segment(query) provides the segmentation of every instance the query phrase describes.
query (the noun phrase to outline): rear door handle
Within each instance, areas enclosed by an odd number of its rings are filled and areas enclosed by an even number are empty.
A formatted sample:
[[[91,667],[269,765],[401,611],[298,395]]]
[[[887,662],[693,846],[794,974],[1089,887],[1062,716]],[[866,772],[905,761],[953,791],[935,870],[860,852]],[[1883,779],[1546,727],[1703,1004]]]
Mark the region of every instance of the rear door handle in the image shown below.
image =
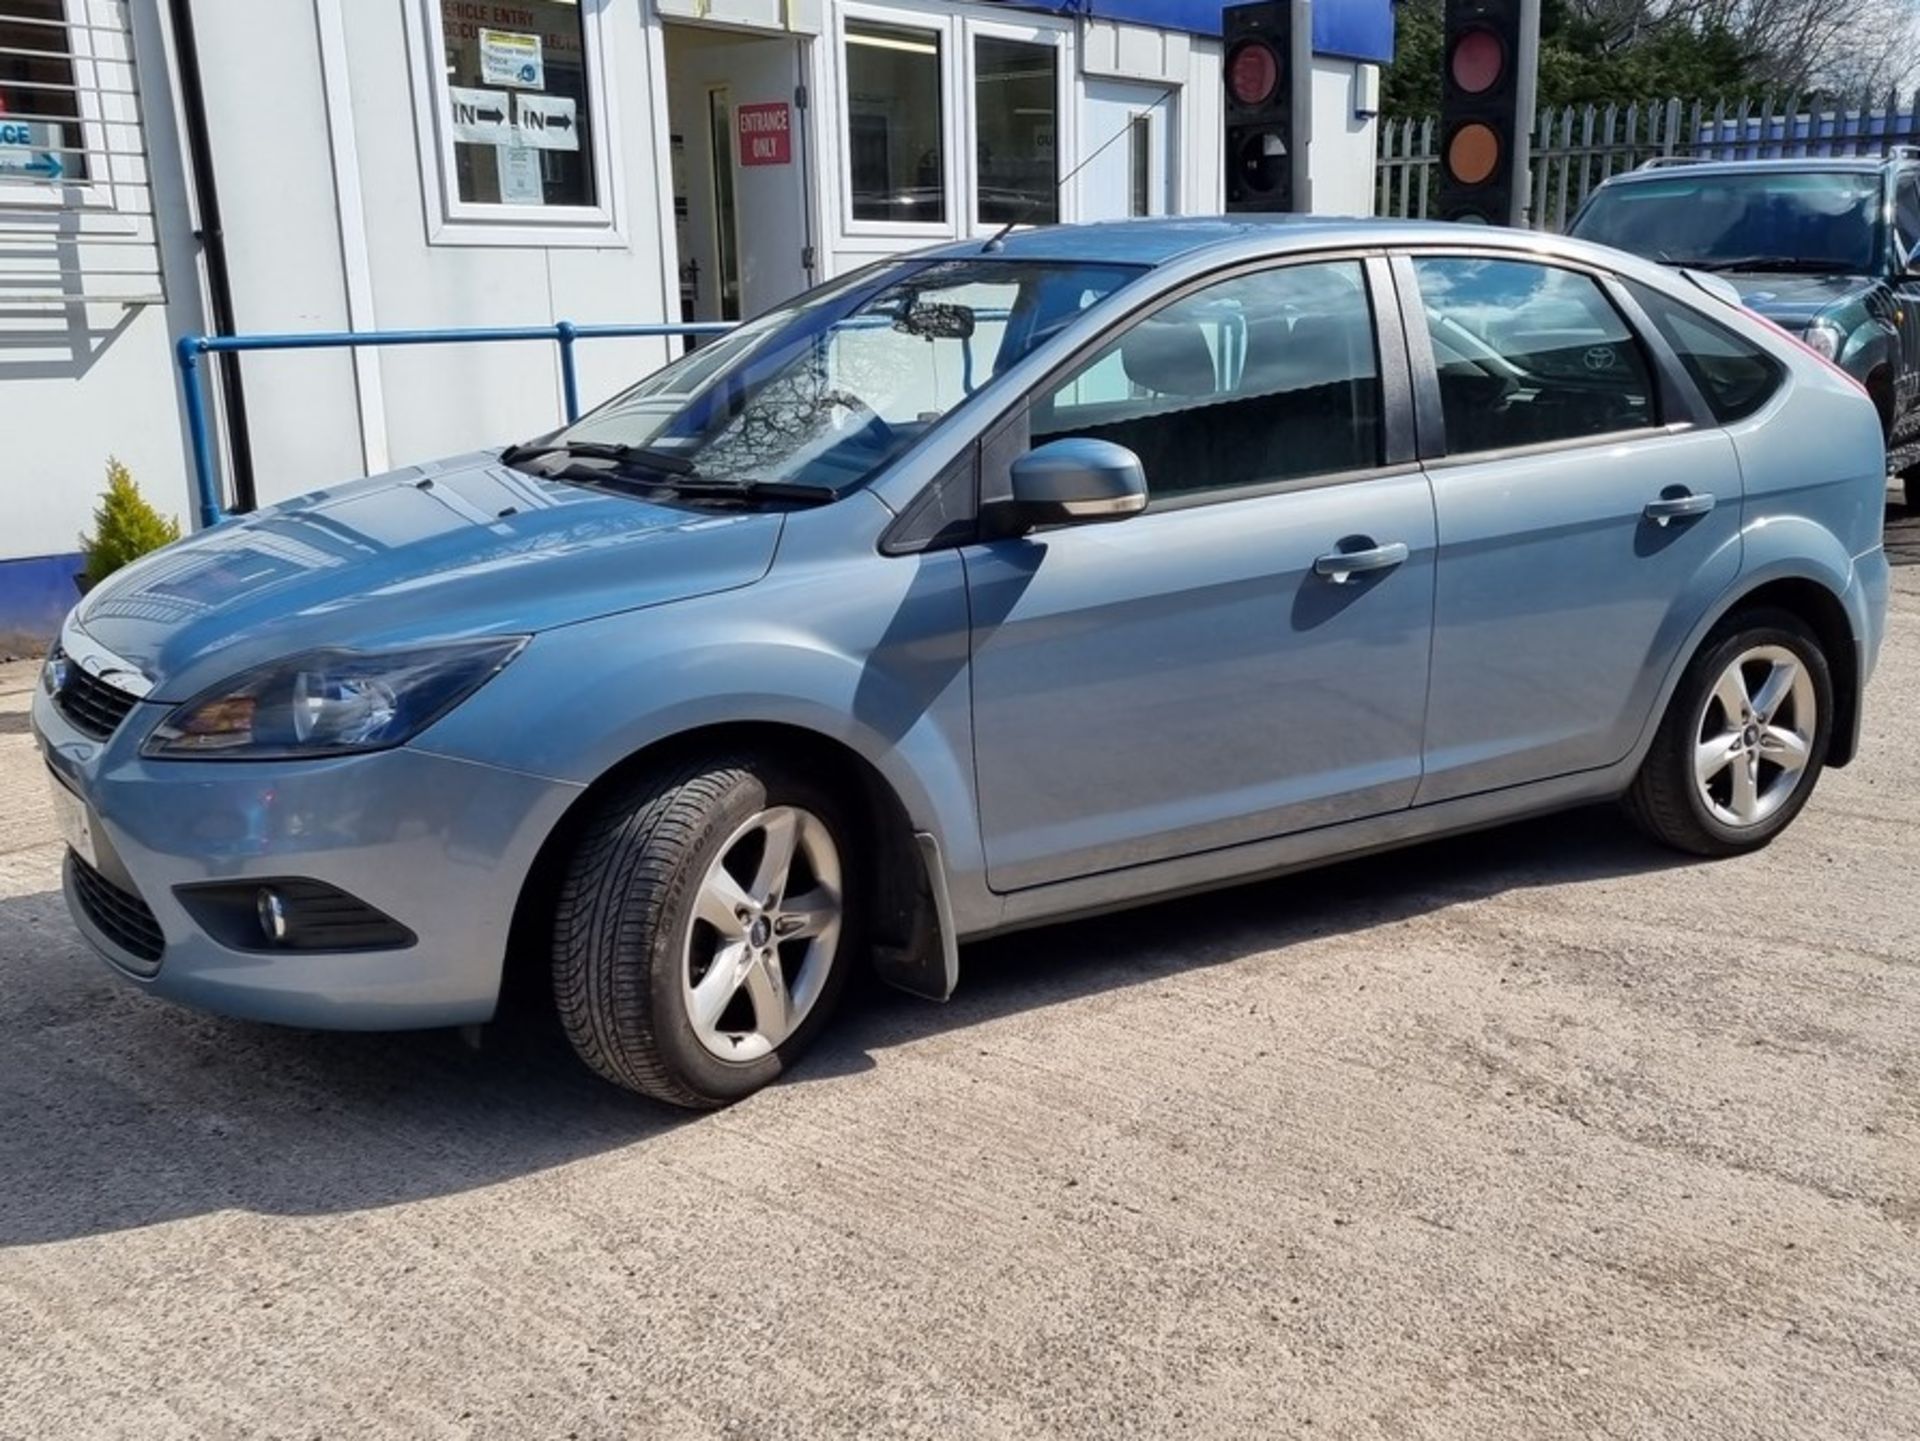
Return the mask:
[[[1349,552],[1333,552],[1318,557],[1314,564],[1315,574],[1336,584],[1345,584],[1358,575],[1391,569],[1406,562],[1410,556],[1409,546],[1401,541]]]
[[[1683,491],[1677,494],[1665,495],[1647,504],[1643,512],[1646,518],[1661,526],[1666,526],[1676,519],[1694,518],[1712,512],[1717,499],[1712,493],[1700,494]]]

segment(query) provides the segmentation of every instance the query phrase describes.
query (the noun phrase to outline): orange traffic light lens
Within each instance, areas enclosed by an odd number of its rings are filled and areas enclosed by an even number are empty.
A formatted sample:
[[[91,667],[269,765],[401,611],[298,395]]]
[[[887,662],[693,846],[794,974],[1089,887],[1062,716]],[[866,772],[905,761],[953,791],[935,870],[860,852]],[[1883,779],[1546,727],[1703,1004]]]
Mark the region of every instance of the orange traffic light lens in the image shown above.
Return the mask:
[[[1230,95],[1237,105],[1252,108],[1266,103],[1278,88],[1280,77],[1279,59],[1272,47],[1261,40],[1248,40],[1237,45],[1227,58],[1227,82]]]
[[[1471,94],[1482,94],[1500,80],[1506,61],[1505,49],[1499,37],[1490,29],[1474,28],[1461,35],[1452,51],[1449,64],[1454,83],[1461,89]]]
[[[1490,179],[1498,168],[1501,157],[1501,142],[1494,130],[1484,123],[1474,122],[1462,126],[1456,131],[1448,145],[1446,162],[1449,173],[1458,182],[1465,185],[1479,185]]]

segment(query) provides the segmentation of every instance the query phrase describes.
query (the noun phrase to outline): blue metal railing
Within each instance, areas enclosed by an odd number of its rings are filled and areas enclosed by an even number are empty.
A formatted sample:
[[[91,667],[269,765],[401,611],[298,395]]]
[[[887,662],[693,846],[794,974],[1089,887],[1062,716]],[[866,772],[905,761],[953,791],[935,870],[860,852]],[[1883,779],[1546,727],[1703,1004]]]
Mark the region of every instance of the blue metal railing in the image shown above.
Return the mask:
[[[180,337],[175,347],[194,462],[194,477],[200,525],[211,526],[225,518],[213,453],[201,364],[204,355],[273,350],[354,349],[363,347],[535,341],[554,343],[559,349],[566,421],[577,420],[580,408],[573,346],[577,340],[609,338],[664,338],[721,334],[734,327],[726,322],[580,325],[564,320],[549,326],[217,336],[188,334]]]

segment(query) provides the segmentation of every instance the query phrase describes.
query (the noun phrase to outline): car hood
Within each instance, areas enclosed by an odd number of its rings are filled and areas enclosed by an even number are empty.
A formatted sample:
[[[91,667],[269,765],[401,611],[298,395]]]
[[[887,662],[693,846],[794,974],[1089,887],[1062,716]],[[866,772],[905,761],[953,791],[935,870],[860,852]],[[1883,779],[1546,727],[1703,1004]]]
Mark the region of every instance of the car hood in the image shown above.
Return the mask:
[[[1857,276],[1800,275],[1774,272],[1720,272],[1720,277],[1734,286],[1746,307],[1789,329],[1804,329],[1819,315],[1836,305],[1868,293],[1873,287],[1873,281]]]
[[[750,584],[767,573],[782,524],[778,513],[709,511],[651,502],[544,479],[503,466],[492,452],[407,469],[309,494],[203,531],[116,573],[90,592],[68,622],[148,676],[155,699],[182,700],[252,664],[319,646],[374,648],[458,637],[526,633]]]

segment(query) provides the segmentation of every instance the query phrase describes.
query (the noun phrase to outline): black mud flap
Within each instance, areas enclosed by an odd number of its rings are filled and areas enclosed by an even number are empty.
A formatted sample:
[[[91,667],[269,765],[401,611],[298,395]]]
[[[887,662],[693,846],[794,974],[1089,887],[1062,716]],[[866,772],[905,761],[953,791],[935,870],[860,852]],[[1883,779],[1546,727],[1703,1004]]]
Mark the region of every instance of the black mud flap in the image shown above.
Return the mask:
[[[872,953],[876,975],[887,984],[921,997],[944,1001],[952,995],[958,980],[958,954],[946,889],[944,865],[936,838],[926,833],[915,833],[919,864],[912,868],[917,873],[914,894],[895,896],[876,927]]]

